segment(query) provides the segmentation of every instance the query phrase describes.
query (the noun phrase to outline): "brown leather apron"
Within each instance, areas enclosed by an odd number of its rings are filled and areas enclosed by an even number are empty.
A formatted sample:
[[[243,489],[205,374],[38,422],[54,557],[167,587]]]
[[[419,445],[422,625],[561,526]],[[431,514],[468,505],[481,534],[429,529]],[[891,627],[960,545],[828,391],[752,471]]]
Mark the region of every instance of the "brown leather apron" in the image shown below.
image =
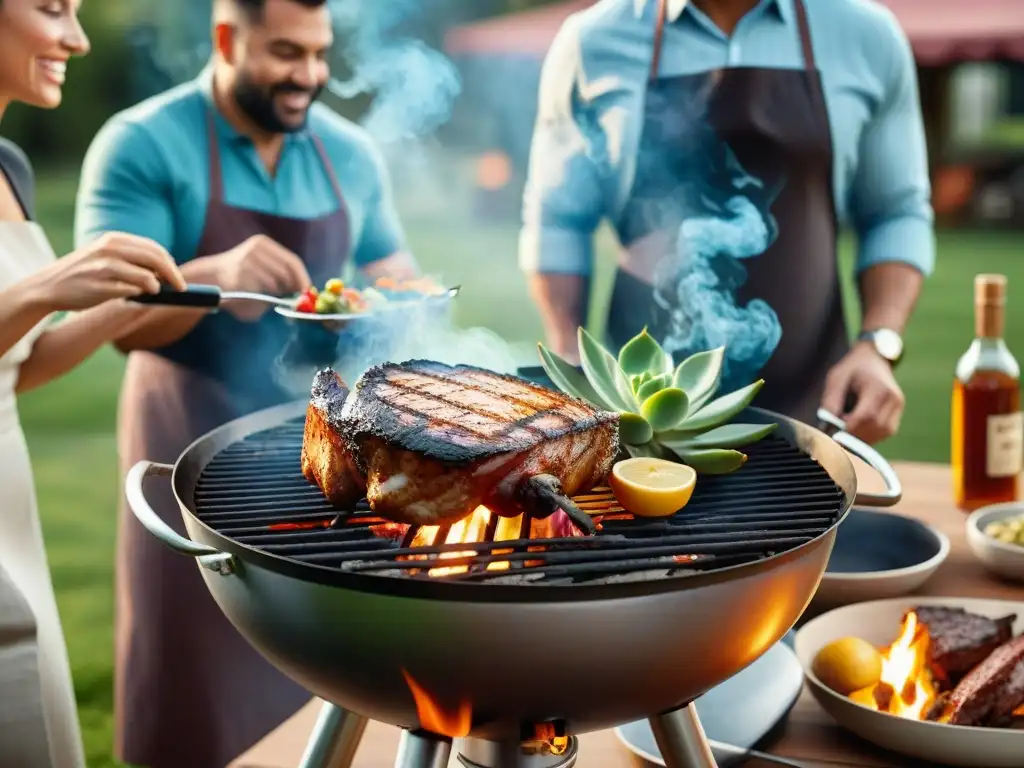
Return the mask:
[[[172,552],[144,530],[121,499],[117,570],[115,705],[117,757],[126,763],[150,768],[222,768],[306,703],[311,695],[271,666],[231,625],[211,597],[193,560]],[[120,403],[118,437],[122,473],[142,459],[172,464],[192,441],[229,420],[292,399],[274,384],[270,371],[291,333],[285,319],[270,311],[251,324],[223,312],[206,316],[188,336],[164,349],[129,354]],[[350,245],[349,218],[342,191],[320,139],[311,136],[340,204],[338,211],[314,220],[292,219],[226,205],[216,130],[212,111],[209,116],[210,199],[196,257],[224,253],[257,233],[266,235],[300,256],[317,285],[341,273]],[[174,529],[184,535],[181,513],[165,479],[146,489],[153,509]]]
[[[671,333],[683,339],[689,322],[692,347],[673,351],[677,360],[714,344],[715,334],[700,330],[729,314],[723,299],[747,315],[730,330],[722,392],[731,391],[763,376],[766,382],[755,404],[813,424],[828,371],[849,349],[837,263],[837,232],[832,183],[833,164],[832,139],[819,71],[816,66],[804,2],[793,1],[804,62],[803,69],[741,67],[668,78],[657,77],[666,17],[666,0],[659,2],[636,180],[618,228],[627,253],[617,273],[609,314],[607,335],[616,349],[646,326],[661,341]],[[756,210],[765,246],[736,259],[723,253],[705,259],[702,267],[682,266],[676,279],[690,281],[667,296],[654,276],[655,262],[678,247],[678,232],[703,218],[731,222],[732,229],[720,235],[719,244],[740,234],[738,210]],[[757,346],[757,310],[764,308],[764,301],[781,324],[781,336]],[[701,243],[683,244],[682,264]],[[748,225],[743,238],[757,242]],[[711,236],[704,251],[717,246]]]

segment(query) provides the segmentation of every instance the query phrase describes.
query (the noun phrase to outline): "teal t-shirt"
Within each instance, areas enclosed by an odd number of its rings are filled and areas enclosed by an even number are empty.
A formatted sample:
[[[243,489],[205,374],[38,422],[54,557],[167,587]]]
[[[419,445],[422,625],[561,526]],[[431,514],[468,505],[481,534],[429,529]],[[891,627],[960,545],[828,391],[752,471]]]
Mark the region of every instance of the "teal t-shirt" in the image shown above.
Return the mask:
[[[340,184],[349,213],[351,232],[351,260],[359,268],[405,249],[405,238],[392,198],[387,171],[380,153],[365,130],[317,102],[311,109],[306,130],[287,135],[275,174],[270,176],[250,140],[233,129],[212,105],[212,73],[208,67],[194,80],[146,100],[112,117],[95,137],[86,155],[77,199],[75,229],[78,247],[111,230],[148,237],[162,244],[180,264],[194,258],[201,237],[210,190],[208,115],[214,113],[226,204],[280,216],[304,219],[319,218],[340,208],[311,134],[321,140]]]

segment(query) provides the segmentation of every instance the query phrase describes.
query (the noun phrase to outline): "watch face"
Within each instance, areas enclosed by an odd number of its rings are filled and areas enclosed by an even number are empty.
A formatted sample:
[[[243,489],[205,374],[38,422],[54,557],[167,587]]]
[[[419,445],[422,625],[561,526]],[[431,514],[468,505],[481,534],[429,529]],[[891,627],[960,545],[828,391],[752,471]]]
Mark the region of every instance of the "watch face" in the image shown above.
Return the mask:
[[[896,332],[889,329],[880,329],[872,332],[873,341],[877,349],[882,356],[888,360],[895,362],[901,358],[903,350],[903,342],[900,336]]]

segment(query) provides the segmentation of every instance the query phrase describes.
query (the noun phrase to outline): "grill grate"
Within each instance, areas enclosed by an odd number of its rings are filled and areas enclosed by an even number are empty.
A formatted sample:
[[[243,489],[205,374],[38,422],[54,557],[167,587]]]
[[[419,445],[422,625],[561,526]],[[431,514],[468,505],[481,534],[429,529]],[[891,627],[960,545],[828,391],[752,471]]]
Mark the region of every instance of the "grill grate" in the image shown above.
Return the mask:
[[[839,519],[844,493],[817,462],[781,438],[771,436],[746,450],[749,460],[742,469],[729,475],[701,477],[688,506],[668,519],[635,519],[623,512],[608,489],[599,489],[574,499],[580,507],[594,513],[601,529],[594,537],[535,538],[541,524],[526,519],[514,540],[410,546],[417,529],[390,523],[374,515],[363,503],[353,515],[341,519],[299,471],[303,421],[301,417],[250,436],[221,450],[205,467],[196,485],[193,507],[198,519],[219,533],[242,544],[298,562],[352,572],[393,577],[548,584],[659,577],[680,571],[702,571],[750,562],[797,547],[824,533]],[[486,533],[493,538],[498,518],[493,515]],[[446,530],[432,540],[445,541]]]

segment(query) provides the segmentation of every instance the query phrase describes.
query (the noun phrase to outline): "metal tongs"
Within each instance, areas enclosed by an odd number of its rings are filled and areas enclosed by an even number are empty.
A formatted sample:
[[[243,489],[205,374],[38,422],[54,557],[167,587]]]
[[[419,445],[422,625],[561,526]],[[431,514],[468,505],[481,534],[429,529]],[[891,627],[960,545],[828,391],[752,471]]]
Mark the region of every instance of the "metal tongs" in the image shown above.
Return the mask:
[[[189,284],[184,292],[163,285],[157,294],[143,294],[130,298],[134,302],[148,305],[201,308],[215,310],[225,301],[236,300],[246,300],[260,302],[271,305],[277,313],[291,320],[319,324],[333,331],[339,331],[350,322],[383,312],[396,310],[423,303],[452,300],[460,291],[462,286],[455,286],[437,295],[425,295],[422,299],[388,302],[363,313],[317,313],[301,312],[295,309],[296,300],[252,292],[222,291],[217,285]]]

